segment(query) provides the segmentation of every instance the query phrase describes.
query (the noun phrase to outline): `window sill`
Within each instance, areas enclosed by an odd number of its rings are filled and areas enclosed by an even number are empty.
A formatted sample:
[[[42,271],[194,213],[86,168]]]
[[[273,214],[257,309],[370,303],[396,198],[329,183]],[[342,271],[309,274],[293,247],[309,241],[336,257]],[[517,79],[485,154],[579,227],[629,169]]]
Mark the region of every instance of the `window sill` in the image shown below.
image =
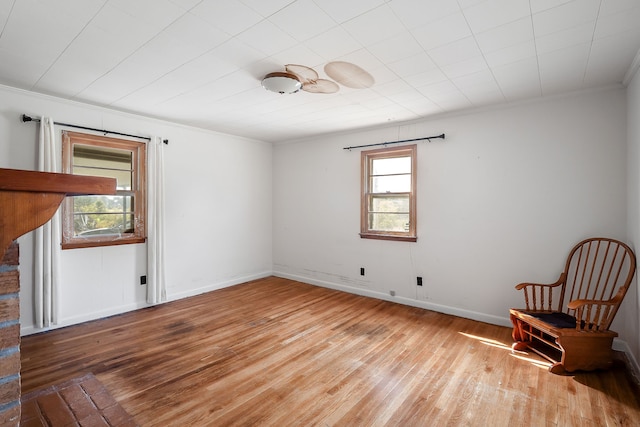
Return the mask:
[[[143,237],[137,238],[126,238],[114,240],[87,240],[67,242],[62,244],[62,250],[70,249],[100,247],[121,245],[132,244],[145,243],[147,239]]]
[[[360,233],[360,237],[364,239],[390,240],[391,241],[414,242],[418,241],[416,236],[411,236],[405,235],[401,236],[397,235],[379,234]]]

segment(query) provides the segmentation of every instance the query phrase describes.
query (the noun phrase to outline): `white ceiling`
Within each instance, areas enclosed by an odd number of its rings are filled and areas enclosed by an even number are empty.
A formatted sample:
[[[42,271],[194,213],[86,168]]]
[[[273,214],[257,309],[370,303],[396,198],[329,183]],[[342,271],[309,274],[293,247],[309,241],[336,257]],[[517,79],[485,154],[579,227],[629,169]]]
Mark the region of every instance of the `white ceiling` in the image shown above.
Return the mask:
[[[417,119],[440,113],[622,82],[640,48],[640,0],[195,0],[0,0],[0,83],[11,86],[261,140],[276,142],[325,133]],[[261,88],[260,78],[291,63],[311,66],[325,79],[324,66],[329,61],[348,61],[372,74],[376,84],[364,90],[341,87],[339,93],[277,95]]]

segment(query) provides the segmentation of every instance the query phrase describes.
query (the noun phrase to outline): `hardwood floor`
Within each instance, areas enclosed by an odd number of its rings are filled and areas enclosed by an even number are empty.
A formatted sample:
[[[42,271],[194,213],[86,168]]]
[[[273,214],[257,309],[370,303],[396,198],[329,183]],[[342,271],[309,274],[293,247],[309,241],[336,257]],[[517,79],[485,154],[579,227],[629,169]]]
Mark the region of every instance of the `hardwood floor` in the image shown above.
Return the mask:
[[[25,393],[92,373],[141,426],[309,426],[422,426],[449,425],[490,426],[640,426],[640,392],[621,363],[608,371],[559,376],[548,373],[542,359],[525,353],[512,355],[510,329],[272,277],[110,318],[22,338],[22,386]]]

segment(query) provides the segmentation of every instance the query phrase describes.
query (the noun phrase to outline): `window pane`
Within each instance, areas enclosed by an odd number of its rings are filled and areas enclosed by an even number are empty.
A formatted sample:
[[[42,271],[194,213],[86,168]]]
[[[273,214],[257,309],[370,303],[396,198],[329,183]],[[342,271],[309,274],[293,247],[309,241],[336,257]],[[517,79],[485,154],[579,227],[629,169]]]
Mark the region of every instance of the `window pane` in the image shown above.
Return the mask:
[[[131,151],[108,147],[101,147],[73,144],[73,174],[78,175],[108,177],[117,178],[117,190],[132,190],[133,153]]]
[[[383,213],[369,213],[369,230],[374,231],[382,231],[405,232],[409,230],[409,214]]]
[[[405,196],[396,197],[390,196],[372,196],[372,202],[370,210],[377,213],[409,213],[409,195]]]
[[[125,214],[106,213],[102,214],[74,214],[74,226],[73,235],[78,237],[98,235],[110,235],[128,233],[133,233],[133,214]]]
[[[73,145],[73,162],[74,166],[84,166],[128,170],[132,169],[132,159],[133,154],[131,151],[107,147],[100,147],[77,144]]]
[[[73,196],[74,214],[74,222],[73,235],[78,236],[100,234],[117,234],[133,231],[133,222],[134,200],[132,196]]]
[[[411,192],[411,175],[393,175],[391,176],[380,176],[371,178],[372,182],[371,191],[373,193],[400,192]]]
[[[392,158],[372,159],[372,174],[375,175],[402,174],[411,174],[411,157],[395,157],[397,158]]]
[[[93,176],[115,178],[117,181],[117,190],[132,190],[132,171],[126,171],[102,169],[91,168],[74,166],[73,173],[74,175]]]

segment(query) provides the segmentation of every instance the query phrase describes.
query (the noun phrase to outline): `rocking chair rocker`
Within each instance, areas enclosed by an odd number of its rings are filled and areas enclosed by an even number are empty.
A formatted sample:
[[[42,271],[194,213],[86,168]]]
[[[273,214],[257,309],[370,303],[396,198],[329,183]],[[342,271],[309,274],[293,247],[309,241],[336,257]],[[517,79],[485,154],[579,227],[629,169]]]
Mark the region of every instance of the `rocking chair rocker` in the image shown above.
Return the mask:
[[[608,369],[613,362],[612,339],[619,335],[609,328],[630,285],[636,269],[636,260],[633,251],[624,243],[609,238],[591,238],[578,243],[570,252],[563,272],[555,283],[547,284],[521,283],[516,286],[516,290],[523,290],[525,299],[525,309],[510,309],[510,316],[513,326],[514,350],[530,349],[551,361],[550,372],[558,374],[580,370]]]

